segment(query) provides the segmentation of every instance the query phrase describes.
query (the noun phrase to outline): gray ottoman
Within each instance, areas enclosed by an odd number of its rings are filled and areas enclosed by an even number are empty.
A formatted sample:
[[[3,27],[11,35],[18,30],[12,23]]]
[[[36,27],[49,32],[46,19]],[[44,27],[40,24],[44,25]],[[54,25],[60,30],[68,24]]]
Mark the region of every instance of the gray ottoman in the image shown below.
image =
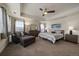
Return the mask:
[[[35,37],[33,36],[24,36],[20,38],[20,41],[21,45],[25,47],[35,42]]]

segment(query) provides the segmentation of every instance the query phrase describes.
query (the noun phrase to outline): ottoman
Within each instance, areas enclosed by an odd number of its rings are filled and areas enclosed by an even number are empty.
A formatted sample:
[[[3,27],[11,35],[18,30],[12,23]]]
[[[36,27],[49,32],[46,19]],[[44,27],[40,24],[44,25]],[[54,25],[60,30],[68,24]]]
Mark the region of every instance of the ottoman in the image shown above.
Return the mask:
[[[20,38],[20,41],[21,45],[25,47],[35,42],[35,37],[33,36],[24,36]]]

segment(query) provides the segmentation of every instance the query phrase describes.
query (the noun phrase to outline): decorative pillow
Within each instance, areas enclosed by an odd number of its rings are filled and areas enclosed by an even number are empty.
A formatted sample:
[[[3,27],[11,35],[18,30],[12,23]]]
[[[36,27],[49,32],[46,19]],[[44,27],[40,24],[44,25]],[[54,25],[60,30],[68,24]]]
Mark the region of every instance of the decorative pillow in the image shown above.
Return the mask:
[[[57,33],[54,31],[50,32],[53,33]]]
[[[61,34],[61,31],[60,30],[56,30],[57,35],[58,34]]]

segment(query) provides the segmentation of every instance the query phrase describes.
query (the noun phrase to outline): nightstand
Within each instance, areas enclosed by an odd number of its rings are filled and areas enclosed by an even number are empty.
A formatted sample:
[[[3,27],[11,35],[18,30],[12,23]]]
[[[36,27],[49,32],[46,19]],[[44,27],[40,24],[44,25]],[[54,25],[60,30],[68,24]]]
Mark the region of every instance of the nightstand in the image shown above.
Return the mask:
[[[78,43],[78,35],[75,35],[65,34],[65,40],[70,42],[77,43]]]

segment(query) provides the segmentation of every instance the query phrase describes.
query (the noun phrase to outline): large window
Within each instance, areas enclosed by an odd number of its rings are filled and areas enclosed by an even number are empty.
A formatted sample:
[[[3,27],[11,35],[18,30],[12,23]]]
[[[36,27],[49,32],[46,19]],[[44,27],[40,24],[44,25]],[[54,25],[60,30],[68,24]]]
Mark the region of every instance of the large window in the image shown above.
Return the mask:
[[[0,33],[3,33],[3,23],[2,12],[2,8],[0,8]]]
[[[6,10],[2,7],[0,7],[0,39],[4,39],[7,38],[7,17]]]
[[[15,31],[18,32],[23,32],[24,30],[24,21],[22,20],[16,20],[15,25]]]

